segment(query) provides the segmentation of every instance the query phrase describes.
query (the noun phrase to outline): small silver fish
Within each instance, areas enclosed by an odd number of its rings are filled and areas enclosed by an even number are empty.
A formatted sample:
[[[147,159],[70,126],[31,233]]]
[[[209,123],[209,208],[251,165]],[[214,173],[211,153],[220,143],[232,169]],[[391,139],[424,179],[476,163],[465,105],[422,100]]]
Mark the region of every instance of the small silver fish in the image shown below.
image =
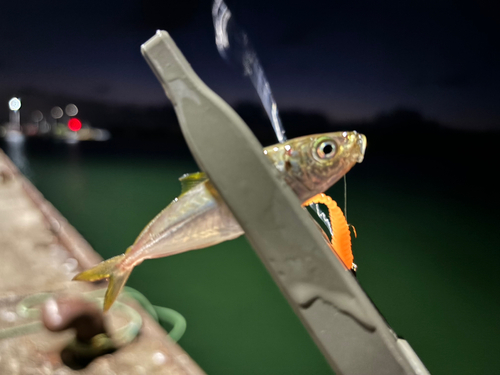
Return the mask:
[[[204,173],[197,173],[185,175],[180,178],[182,189],[181,195],[160,212],[143,230],[134,243],[125,253],[102,262],[94,267],[75,276],[73,280],[94,281],[109,278],[109,283],[104,302],[104,312],[110,308],[125,284],[133,268],[147,259],[164,257],[192,250],[208,247],[241,236],[244,232],[221,197]],[[284,143],[264,148],[264,152],[299,198],[303,202],[325,191],[351,169],[354,164],[363,160],[366,144],[365,136],[356,132],[335,132],[294,138]]]

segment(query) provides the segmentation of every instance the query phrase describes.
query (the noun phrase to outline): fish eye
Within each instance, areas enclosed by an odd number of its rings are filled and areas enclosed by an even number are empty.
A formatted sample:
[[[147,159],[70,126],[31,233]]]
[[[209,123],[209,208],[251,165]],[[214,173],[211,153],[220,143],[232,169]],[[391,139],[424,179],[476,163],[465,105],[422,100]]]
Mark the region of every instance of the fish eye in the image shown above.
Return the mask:
[[[331,140],[320,140],[317,144],[315,151],[316,154],[318,158],[323,160],[332,158],[335,156],[337,148],[336,143]]]

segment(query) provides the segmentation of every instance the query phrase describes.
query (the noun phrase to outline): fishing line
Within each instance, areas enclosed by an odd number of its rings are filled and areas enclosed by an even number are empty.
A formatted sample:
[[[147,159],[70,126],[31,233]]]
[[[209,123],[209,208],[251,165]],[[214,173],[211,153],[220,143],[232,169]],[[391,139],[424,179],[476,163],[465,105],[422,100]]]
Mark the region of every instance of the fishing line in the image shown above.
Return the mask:
[[[212,8],[212,14],[216,40],[216,45],[220,55],[227,62],[235,67],[246,77],[251,81],[271,122],[274,131],[279,143],[284,143],[287,139],[284,127],[280,118],[277,104],[272,94],[270,85],[258,58],[256,51],[251,43],[247,33],[237,24],[230,10],[223,0],[214,0]],[[327,215],[317,203],[309,205],[319,218],[325,225],[332,236],[333,236],[332,226]]]
[[[343,176],[344,188],[344,216],[346,220],[348,226],[353,232],[356,239],[357,237],[357,232],[355,226],[349,223],[347,217],[347,184],[346,175]]]
[[[344,187],[344,215],[347,222],[347,184],[346,175],[345,173],[343,177]]]

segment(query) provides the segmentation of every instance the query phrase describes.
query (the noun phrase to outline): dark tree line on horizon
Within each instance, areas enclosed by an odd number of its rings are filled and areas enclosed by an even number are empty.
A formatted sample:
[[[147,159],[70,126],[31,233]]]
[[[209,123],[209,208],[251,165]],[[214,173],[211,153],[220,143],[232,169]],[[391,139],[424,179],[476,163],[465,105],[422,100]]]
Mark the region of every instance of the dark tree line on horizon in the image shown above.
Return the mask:
[[[372,118],[355,121],[335,121],[320,113],[295,109],[281,111],[281,118],[289,138],[310,134],[346,130],[356,130],[368,136],[370,153],[385,155],[395,154],[404,155],[423,155],[425,149],[440,157],[453,157],[458,149],[464,150],[468,153],[480,154],[487,158],[497,158],[493,151],[500,138],[500,131],[478,132],[459,130],[444,126],[414,110],[405,108],[397,108],[389,112],[381,113]],[[16,93],[23,99],[23,106],[21,110],[21,123],[29,121],[30,114],[36,110],[40,110],[48,117],[51,109],[55,104],[63,107],[70,102],[78,105],[80,119],[87,121],[93,126],[110,130],[114,140],[127,140],[131,142],[157,142],[173,149],[184,148],[185,144],[173,107],[169,104],[148,107],[127,105],[115,105],[38,92],[34,90],[26,90]],[[255,102],[236,103],[233,107],[248,125],[263,145],[276,144],[276,139],[268,118],[260,104]],[[0,107],[0,124],[8,120],[8,110],[6,105]],[[0,102],[7,102],[9,97],[0,94]]]

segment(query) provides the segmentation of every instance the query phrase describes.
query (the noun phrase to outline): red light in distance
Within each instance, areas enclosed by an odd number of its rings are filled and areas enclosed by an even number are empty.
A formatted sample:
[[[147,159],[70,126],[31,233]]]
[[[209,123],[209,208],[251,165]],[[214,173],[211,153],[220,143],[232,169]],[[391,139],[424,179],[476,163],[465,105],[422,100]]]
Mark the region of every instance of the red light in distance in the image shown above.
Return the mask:
[[[68,128],[72,131],[76,132],[80,130],[82,127],[82,123],[79,119],[75,118],[73,118],[68,121]]]

